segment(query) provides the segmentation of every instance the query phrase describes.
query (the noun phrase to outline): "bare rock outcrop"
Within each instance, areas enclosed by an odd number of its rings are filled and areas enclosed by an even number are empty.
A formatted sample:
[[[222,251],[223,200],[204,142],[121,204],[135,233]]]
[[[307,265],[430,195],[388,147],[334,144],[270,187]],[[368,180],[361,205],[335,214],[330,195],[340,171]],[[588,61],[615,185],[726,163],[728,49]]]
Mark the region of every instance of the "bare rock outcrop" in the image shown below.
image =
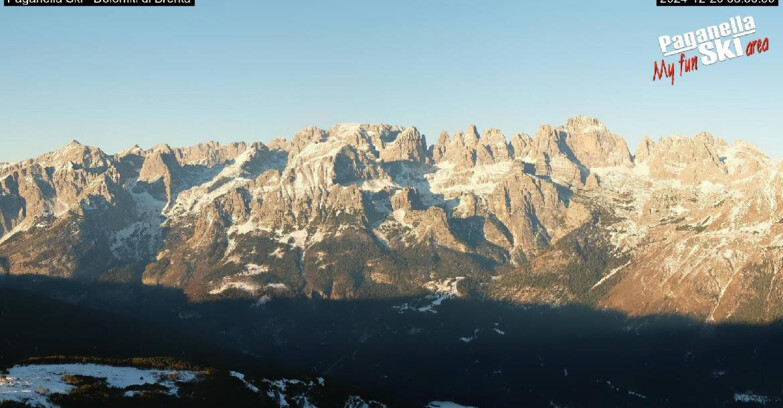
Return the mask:
[[[778,276],[783,240],[783,167],[746,142],[728,143],[703,132],[692,137],[672,136],[653,141],[646,137],[631,157],[625,142],[597,120],[578,115],[561,126],[542,125],[533,137],[517,133],[508,140],[497,128],[479,132],[475,125],[455,134],[441,133],[431,148],[417,128],[380,124],[340,124],[325,130],[309,126],[287,141],[221,144],[210,142],[183,148],[161,145],[148,149],[135,146],[112,155],[75,142],[37,158],[0,165],[0,254],[2,273],[32,273],[71,278],[160,284],[180,288],[195,300],[225,297],[321,296],[334,299],[366,297],[378,293],[396,296],[418,296],[434,280],[461,278],[483,296],[506,301],[562,305],[572,302],[633,314],[677,313],[704,320],[768,322],[781,317],[783,289]]]

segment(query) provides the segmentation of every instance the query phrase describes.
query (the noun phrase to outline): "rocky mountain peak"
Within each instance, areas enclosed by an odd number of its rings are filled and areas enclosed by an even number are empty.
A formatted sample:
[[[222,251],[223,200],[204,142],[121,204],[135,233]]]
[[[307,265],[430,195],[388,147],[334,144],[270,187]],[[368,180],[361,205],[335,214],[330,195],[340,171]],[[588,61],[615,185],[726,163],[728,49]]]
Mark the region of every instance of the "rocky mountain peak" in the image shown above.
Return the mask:
[[[34,161],[45,167],[51,167],[57,170],[65,170],[75,168],[100,169],[108,166],[108,157],[103,151],[98,148],[83,145],[77,141],[74,140],[51,153],[47,153]]]
[[[380,124],[340,124],[327,129],[304,128],[287,143],[284,138],[264,143],[203,143],[183,148],[160,145],[146,151],[136,147],[109,157],[96,148],[73,143],[38,158],[7,165],[0,170],[0,255],[11,274],[42,273],[55,276],[106,279],[121,275],[129,280],[179,287],[195,300],[228,297],[320,296],[339,298],[416,296],[434,280],[461,277],[484,296],[513,302],[560,304],[576,302],[638,314],[681,311],[708,319],[722,320],[757,314],[764,320],[774,319],[783,306],[783,288],[774,278],[783,237],[783,165],[775,163],[756,148],[744,142],[728,143],[707,133],[643,140],[632,159],[624,141],[596,119],[578,116],[557,127],[542,125],[533,137],[517,133],[508,140],[498,128],[480,131],[472,124],[465,132],[441,133],[431,149],[417,128]]]
[[[740,140],[736,140],[731,146],[724,144],[718,147],[718,151],[719,159],[724,163],[731,178],[736,179],[742,179],[750,176],[772,166],[772,162],[768,156],[757,147]]]
[[[152,152],[162,154],[171,154],[174,152],[173,151],[170,145],[165,143],[161,143],[152,147],[150,150]]]
[[[600,120],[582,115],[577,115],[577,116],[567,119],[564,128],[568,131],[582,134],[594,132],[602,132],[607,131],[606,127]]]
[[[477,128],[475,124],[470,124],[464,133],[462,133],[463,140],[465,145],[472,147],[476,145],[479,141],[480,135]]]
[[[649,148],[648,152],[642,151],[640,157],[636,160],[640,163],[645,162],[649,169],[650,176],[659,179],[674,178],[686,183],[696,183],[707,180],[720,180],[727,172],[727,168],[718,154],[718,150],[724,148],[726,144],[721,139],[716,140],[709,133],[700,133],[693,137],[686,137],[677,135],[659,139],[653,146],[648,143],[645,148]]]
[[[450,137],[448,133],[444,131],[440,133],[440,134],[436,143],[432,148],[432,157],[434,162],[438,163],[445,160],[445,155],[447,150],[450,143]]]
[[[446,132],[442,133],[433,149],[433,158],[435,162],[448,161],[464,168],[471,168],[478,164],[490,164],[496,161],[493,152],[497,152],[498,158],[503,157],[508,158],[507,146],[503,147],[498,146],[496,142],[501,141],[504,145],[506,144],[505,137],[498,130],[493,130],[487,134],[481,136],[476,126],[471,123],[465,132],[457,132],[450,138]]]
[[[533,140],[529,135],[521,133],[513,135],[509,143],[510,154],[517,159],[522,159],[530,156],[532,148]]]
[[[492,127],[484,132],[479,141],[480,148],[477,151],[477,163],[490,164],[508,160],[511,156],[506,138],[500,130]]]
[[[388,143],[384,143],[380,155],[381,160],[386,162],[407,161],[422,164],[428,159],[428,149],[425,137],[414,127],[408,127],[396,136],[394,140]]]
[[[631,166],[631,156],[627,145],[624,139],[609,132],[607,128],[599,120],[582,116],[578,116],[568,120],[564,128],[566,134],[565,143],[579,162],[588,168],[601,167],[623,166],[627,167]]]
[[[634,153],[634,161],[637,163],[641,163],[647,161],[652,153],[652,151],[654,148],[655,144],[653,140],[646,136],[643,136],[639,146],[637,148]]]
[[[300,152],[309,145],[326,141],[329,135],[326,131],[314,126],[310,126],[298,132],[293,138],[288,146],[289,156],[289,162]]]
[[[138,144],[134,144],[134,145],[125,149],[118,151],[114,156],[118,158],[121,158],[130,155],[143,155],[144,151]]]
[[[271,150],[288,151],[289,149],[289,144],[285,138],[276,138],[274,139],[273,139],[267,143],[267,147]]]
[[[548,124],[544,124],[539,127],[533,139],[533,142],[536,152],[542,154],[554,155],[560,152],[560,147],[562,136],[560,131]]]

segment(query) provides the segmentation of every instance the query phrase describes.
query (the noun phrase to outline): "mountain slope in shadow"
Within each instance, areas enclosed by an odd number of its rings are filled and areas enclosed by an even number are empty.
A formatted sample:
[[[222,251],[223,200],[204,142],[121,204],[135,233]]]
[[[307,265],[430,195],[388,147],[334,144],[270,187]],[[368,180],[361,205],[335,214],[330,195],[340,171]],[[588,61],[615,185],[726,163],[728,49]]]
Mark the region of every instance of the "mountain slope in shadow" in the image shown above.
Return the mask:
[[[59,354],[113,357],[168,356],[271,377],[322,377],[348,395],[354,393],[397,406],[421,406],[432,400],[449,400],[480,407],[547,406],[593,407],[748,406],[762,402],[772,407],[783,402],[783,374],[782,325],[709,325],[676,315],[630,318],[620,313],[596,310],[576,305],[556,308],[465,299],[403,298],[378,301],[333,301],[299,298],[274,300],[264,304],[239,299],[190,304],[181,292],[167,288],[107,283],[86,283],[30,276],[5,277],[0,280],[0,339],[2,364],[7,366],[29,357]]]

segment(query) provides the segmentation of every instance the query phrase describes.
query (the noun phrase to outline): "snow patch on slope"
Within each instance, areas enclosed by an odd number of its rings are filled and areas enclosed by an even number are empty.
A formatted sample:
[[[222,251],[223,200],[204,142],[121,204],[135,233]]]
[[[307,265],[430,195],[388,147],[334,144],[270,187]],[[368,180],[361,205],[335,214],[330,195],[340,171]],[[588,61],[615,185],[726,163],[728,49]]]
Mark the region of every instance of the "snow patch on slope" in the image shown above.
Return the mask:
[[[198,377],[197,373],[190,371],[143,369],[92,364],[58,364],[56,365],[36,365],[16,366],[10,369],[6,375],[0,375],[0,401],[13,401],[33,406],[52,408],[56,407],[49,399],[50,394],[67,394],[74,388],[62,378],[67,375],[78,375],[104,379],[110,387],[124,389],[132,386],[150,384],[158,384],[166,388],[170,395],[177,395],[178,389],[177,382],[194,382]]]
[[[456,277],[438,281],[431,281],[424,284],[424,287],[434,293],[423,298],[429,302],[426,305],[418,307],[412,306],[408,303],[392,307],[400,313],[411,311],[430,313],[437,313],[437,308],[446,300],[460,295],[458,284],[466,277]]]

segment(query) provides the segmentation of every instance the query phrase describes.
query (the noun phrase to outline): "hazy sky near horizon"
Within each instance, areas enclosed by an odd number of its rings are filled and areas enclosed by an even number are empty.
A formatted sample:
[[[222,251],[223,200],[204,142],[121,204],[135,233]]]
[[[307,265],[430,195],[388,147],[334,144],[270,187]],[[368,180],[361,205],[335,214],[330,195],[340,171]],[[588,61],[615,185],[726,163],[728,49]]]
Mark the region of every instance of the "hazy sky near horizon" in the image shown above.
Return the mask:
[[[388,123],[418,127],[432,144],[441,130],[456,131],[474,122],[481,130],[496,126],[508,136],[520,132],[533,134],[542,123],[559,124],[578,113],[599,118],[614,132],[626,138],[632,152],[642,136],[691,135],[703,129],[730,141],[740,139],[757,145],[775,159],[783,158],[781,125],[783,51],[777,48],[783,37],[783,16],[778,7],[654,7],[654,0],[467,1],[447,0],[373,2],[359,1],[298,2],[243,0],[198,0],[195,7],[153,8],[51,8],[0,7],[0,162],[33,157],[76,139],[112,153],[135,144],[147,148],[159,143],[183,146],[206,141],[267,141],[277,137],[291,138],[299,129],[313,124],[325,128],[341,122]],[[702,67],[670,83],[652,82],[653,62],[661,59],[657,36],[682,33],[723,22],[736,15],[755,17],[758,37],[770,37],[770,52]]]

